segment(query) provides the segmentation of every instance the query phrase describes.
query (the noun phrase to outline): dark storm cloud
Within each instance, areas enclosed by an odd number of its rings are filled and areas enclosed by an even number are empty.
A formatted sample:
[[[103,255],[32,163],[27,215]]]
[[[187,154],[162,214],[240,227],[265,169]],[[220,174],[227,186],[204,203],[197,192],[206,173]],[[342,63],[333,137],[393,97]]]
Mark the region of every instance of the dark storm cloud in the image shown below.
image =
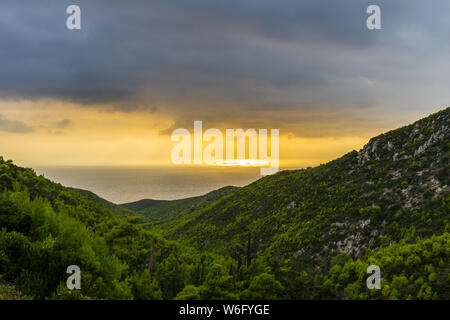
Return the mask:
[[[217,1],[209,0],[97,1],[3,0],[0,5],[0,98],[56,98],[88,105],[105,104],[111,108],[127,111],[143,110],[169,112],[177,119],[209,110],[219,118],[226,116],[228,106],[259,110],[293,108],[308,110],[318,105],[336,108],[351,106],[361,108],[377,105],[418,105],[426,101],[432,104],[443,102],[449,95],[444,93],[449,84],[448,67],[450,24],[448,17],[450,2],[446,0],[423,1],[415,0],[381,1],[349,0],[333,1],[237,0]],[[369,4],[378,4],[382,7],[383,31],[370,31],[365,27],[366,9]],[[65,27],[66,7],[71,4],[79,4],[82,11],[82,31],[68,31]],[[169,110],[161,109],[158,105],[170,105]]]

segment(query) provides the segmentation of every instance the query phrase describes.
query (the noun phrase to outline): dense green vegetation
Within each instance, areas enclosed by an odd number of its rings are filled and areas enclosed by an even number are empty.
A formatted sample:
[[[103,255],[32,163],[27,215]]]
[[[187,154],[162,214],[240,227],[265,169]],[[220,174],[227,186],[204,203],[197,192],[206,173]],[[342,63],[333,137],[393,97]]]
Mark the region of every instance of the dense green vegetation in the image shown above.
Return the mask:
[[[329,272],[343,254],[349,259],[355,259],[367,267],[370,252],[382,252],[386,255],[397,255],[392,250],[404,250],[403,246],[414,244],[437,235],[445,238],[449,231],[449,199],[450,179],[447,166],[450,161],[450,109],[448,108],[413,124],[373,138],[360,152],[353,151],[338,159],[317,167],[302,170],[286,171],[259,180],[203,208],[166,222],[162,231],[165,237],[192,245],[199,249],[229,255],[241,265],[255,268],[259,265],[267,267],[286,288],[293,283],[304,289],[292,289],[288,298],[356,298],[350,291],[329,290],[325,292],[323,283],[329,280]],[[442,275],[437,281],[446,285],[433,290],[434,297],[449,297],[448,260],[449,246],[446,242],[437,262],[430,260],[426,251],[417,268],[426,268],[426,262],[437,265]],[[382,269],[386,280],[408,269],[406,265],[393,269],[388,265],[392,260],[383,261]],[[367,276],[360,267],[359,274],[360,286],[365,288],[365,282],[360,280]],[[419,287],[411,297],[421,298]],[[410,297],[395,293],[386,297]],[[428,275],[420,275],[428,285]],[[382,249],[393,246],[389,251]],[[305,282],[302,286],[297,281]]]
[[[74,188],[68,188],[78,193],[89,200],[94,202],[100,205],[104,208],[108,210],[117,215],[130,214],[134,214],[136,213],[132,211],[113,203],[102,198],[90,191],[82,189]]]
[[[5,282],[0,279],[0,300],[31,300],[31,297],[26,296],[16,289],[12,284]]]
[[[282,172],[259,180],[243,188],[223,190],[212,195],[172,202],[156,202],[146,200],[125,206],[126,210],[119,210],[96,196],[67,188],[36,175],[32,169],[21,168],[0,158],[0,277],[25,294],[34,298],[71,299],[450,299],[450,240],[449,219],[450,205],[448,164],[450,159],[450,109],[446,109],[413,124],[375,137],[359,152],[353,151],[336,160],[314,168]],[[67,265],[79,265],[82,271],[82,290],[69,291],[65,286]],[[380,266],[383,280],[381,290],[368,290],[366,286],[366,268],[373,264]],[[11,296],[0,291],[0,297],[8,300]]]
[[[168,220],[175,219],[183,215],[200,209],[211,203],[216,201],[238,190],[240,187],[227,186],[216,190],[212,191],[204,195],[200,196],[176,200],[161,200],[145,199],[129,203],[121,204],[120,207],[134,212],[142,216],[146,226],[154,228],[165,228],[165,224]],[[96,202],[103,202],[97,199]]]
[[[102,206],[87,199],[74,191],[36,175],[33,170],[17,167],[10,161],[4,161],[0,157],[0,187],[3,191],[0,195],[0,273],[5,280],[15,283],[16,287],[26,294],[38,298],[50,298],[61,299],[74,298],[139,299],[172,299],[188,284],[201,286],[210,273],[215,273],[217,266],[224,266],[230,263],[231,259],[218,256],[208,253],[200,253],[190,248],[163,239],[138,225],[139,217],[131,216],[116,216]],[[79,265],[82,271],[82,288],[80,292],[66,289],[65,282],[67,278],[66,267],[73,264]],[[209,298],[206,293],[201,297]]]

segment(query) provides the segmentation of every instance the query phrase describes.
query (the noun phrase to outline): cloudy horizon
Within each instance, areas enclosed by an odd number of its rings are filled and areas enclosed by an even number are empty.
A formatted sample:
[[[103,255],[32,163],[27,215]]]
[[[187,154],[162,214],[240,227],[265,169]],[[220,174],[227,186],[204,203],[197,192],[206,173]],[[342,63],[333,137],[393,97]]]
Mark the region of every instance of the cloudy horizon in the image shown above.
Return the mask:
[[[363,145],[372,136],[409,123],[449,105],[450,97],[450,41],[449,1],[422,1],[271,1],[267,0],[231,1],[133,1],[132,5],[122,1],[58,1],[4,0],[0,5],[0,64],[0,134],[1,154],[25,165],[69,164],[84,165],[170,164],[170,132],[181,127],[192,130],[194,120],[202,120],[206,128],[280,128],[280,161],[289,166],[317,165]],[[82,13],[82,29],[69,31],[65,28],[66,8],[73,3],[79,5]],[[382,30],[367,30],[365,23],[368,4],[378,4],[382,11]]]

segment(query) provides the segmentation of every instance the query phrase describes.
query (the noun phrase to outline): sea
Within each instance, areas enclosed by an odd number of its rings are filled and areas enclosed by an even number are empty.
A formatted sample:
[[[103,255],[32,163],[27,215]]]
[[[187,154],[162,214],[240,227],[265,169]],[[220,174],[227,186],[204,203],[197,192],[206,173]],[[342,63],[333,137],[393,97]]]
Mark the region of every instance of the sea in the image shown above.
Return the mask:
[[[116,167],[94,166],[49,166],[34,168],[37,174],[41,174],[52,181],[60,183],[65,186],[89,190],[101,197],[116,204],[126,203],[144,199],[173,200],[201,195],[225,186],[244,186],[262,177],[258,167],[167,167]]]

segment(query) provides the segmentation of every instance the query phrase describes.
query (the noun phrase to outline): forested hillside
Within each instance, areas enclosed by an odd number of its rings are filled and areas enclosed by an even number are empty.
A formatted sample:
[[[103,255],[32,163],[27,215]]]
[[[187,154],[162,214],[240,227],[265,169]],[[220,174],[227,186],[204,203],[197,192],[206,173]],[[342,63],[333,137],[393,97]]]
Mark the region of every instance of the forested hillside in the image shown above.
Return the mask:
[[[450,108],[410,125],[373,138],[362,150],[351,152],[338,159],[314,168],[292,171],[282,171],[275,175],[263,178],[208,206],[176,220],[167,232],[168,237],[186,239],[200,248],[219,248],[226,244],[231,255],[251,251],[251,259],[260,251],[271,247],[283,255],[290,255],[298,250],[308,251],[308,255],[328,255],[333,252],[340,251],[360,257],[366,249],[379,247],[382,241],[399,242],[406,232],[423,237],[448,231],[448,214],[445,205],[450,189],[448,166],[450,158]],[[243,244],[250,242],[250,250]]]
[[[96,194],[88,190],[81,189],[77,188],[68,188],[78,193],[89,200],[94,202],[98,204],[102,207],[108,210],[117,215],[128,214],[134,214],[136,213],[132,211],[122,207],[116,204],[106,200],[102,198]]]
[[[210,192],[204,195],[200,196],[176,200],[161,200],[145,199],[129,203],[121,204],[120,207],[134,212],[143,216],[143,221],[149,221],[145,224],[149,227],[152,226],[164,227],[165,222],[168,220],[173,219],[202,208],[209,204],[218,200],[238,190],[240,187],[228,186]]]
[[[448,163],[450,159],[450,108],[415,123],[373,138],[362,150],[351,152],[338,159],[314,168],[280,172],[197,206],[175,204],[172,212],[165,207],[154,219],[164,218],[164,223],[143,228],[141,218],[127,211],[114,215],[104,204],[94,202],[75,191],[36,175],[32,169],[21,168],[0,157],[0,278],[15,286],[14,291],[33,298],[78,299],[364,299],[450,299],[449,257],[450,253],[449,217],[450,207]],[[366,286],[366,268],[373,263],[380,266],[383,280],[381,290],[368,290]],[[82,290],[70,291],[65,287],[68,265],[79,265],[82,271]]]
[[[164,240],[160,237],[145,230],[138,224],[139,216],[118,216],[105,209],[103,205],[92,202],[74,191],[36,175],[32,169],[21,168],[0,157],[0,250],[0,277],[25,294],[34,298],[73,299],[172,299],[188,285],[203,286],[201,298],[213,298],[212,283],[222,276],[216,268],[227,268],[232,260],[204,252],[200,253],[188,247]],[[78,265],[81,269],[82,281],[81,290],[68,291],[65,284],[67,277],[66,270],[69,265]],[[1,298],[10,297],[2,292]]]
[[[403,250],[419,250],[419,258],[400,262],[396,276],[408,276],[405,267],[415,260],[420,270],[438,267],[441,281],[446,284],[438,292],[449,297],[448,256],[450,248],[448,243],[449,221],[449,197],[450,181],[448,167],[450,156],[450,109],[448,108],[415,123],[373,138],[360,152],[353,151],[338,159],[317,167],[294,171],[285,171],[263,178],[208,206],[170,222],[165,232],[166,237],[185,241],[203,250],[210,250],[230,255],[241,265],[266,264],[279,280],[284,270],[299,275],[315,272],[315,279],[307,275],[303,281],[315,282],[314,287],[322,287],[322,282],[329,284],[331,280],[329,270],[337,271],[342,255],[367,262],[382,253],[396,255]],[[421,241],[437,235],[442,237],[431,242],[441,242],[443,248],[436,263],[426,263],[421,251],[425,249]],[[302,292],[302,297],[321,297],[322,293],[316,292],[309,294]],[[332,297],[348,297],[346,293],[333,291]],[[411,286],[415,276],[406,282],[405,286]],[[381,265],[386,271],[391,270],[389,265]],[[359,289],[363,291],[364,283],[359,281]],[[400,297],[396,292],[389,294],[386,296]],[[360,277],[364,275],[361,264]],[[388,259],[386,263],[394,263]],[[406,292],[401,297],[407,297]]]

